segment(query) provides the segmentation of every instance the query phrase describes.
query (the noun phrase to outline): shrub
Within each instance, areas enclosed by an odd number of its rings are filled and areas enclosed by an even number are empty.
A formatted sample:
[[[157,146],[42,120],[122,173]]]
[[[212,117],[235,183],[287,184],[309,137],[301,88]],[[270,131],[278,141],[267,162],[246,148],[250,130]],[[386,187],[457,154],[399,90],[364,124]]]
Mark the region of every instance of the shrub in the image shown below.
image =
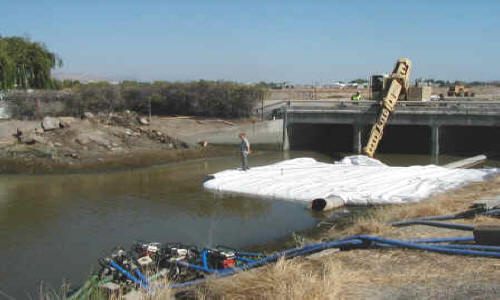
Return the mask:
[[[12,91],[7,94],[7,99],[11,116],[15,118],[36,118],[46,115],[58,116],[63,115],[81,116],[85,111],[109,113],[115,111],[131,110],[145,114],[149,112],[150,105],[153,115],[174,115],[178,114],[211,117],[227,117],[237,118],[250,116],[257,102],[265,96],[266,88],[258,85],[247,85],[221,81],[205,81],[201,80],[194,82],[165,82],[143,83],[127,81],[114,85],[107,82],[101,82],[77,85],[71,89],[59,91],[36,90],[31,92],[21,91]]]

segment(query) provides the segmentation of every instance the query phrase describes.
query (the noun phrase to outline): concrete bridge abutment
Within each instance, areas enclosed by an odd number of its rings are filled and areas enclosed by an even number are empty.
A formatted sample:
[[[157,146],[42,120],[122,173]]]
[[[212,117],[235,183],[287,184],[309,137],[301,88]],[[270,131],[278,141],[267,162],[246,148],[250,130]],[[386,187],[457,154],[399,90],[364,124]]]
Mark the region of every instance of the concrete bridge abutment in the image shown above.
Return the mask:
[[[491,101],[487,103],[462,102],[446,102],[416,103],[404,102],[391,117],[384,132],[384,136],[378,148],[378,153],[399,153],[430,154],[436,164],[440,154],[468,154],[499,153],[500,146],[500,102]],[[329,153],[334,152],[348,152],[360,154],[368,138],[371,128],[377,117],[379,108],[373,101],[364,101],[368,103],[353,103],[348,101],[298,101],[302,105],[296,105],[291,100],[283,114],[284,118],[283,127],[283,150],[297,149],[306,150],[323,150]]]

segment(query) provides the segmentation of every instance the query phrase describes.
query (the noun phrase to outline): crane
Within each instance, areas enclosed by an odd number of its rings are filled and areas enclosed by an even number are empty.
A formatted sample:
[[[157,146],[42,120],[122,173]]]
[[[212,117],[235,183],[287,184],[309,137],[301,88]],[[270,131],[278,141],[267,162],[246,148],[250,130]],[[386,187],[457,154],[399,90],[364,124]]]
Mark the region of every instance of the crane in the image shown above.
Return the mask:
[[[380,111],[376,122],[372,127],[368,141],[366,145],[363,149],[363,153],[369,157],[373,157],[380,142],[383,136],[383,132],[391,114],[392,114],[395,109],[396,104],[399,99],[403,97],[407,97],[409,88],[409,77],[413,63],[407,58],[400,58],[397,62],[392,72],[388,78],[389,85],[386,91],[383,91],[384,97],[382,98]]]

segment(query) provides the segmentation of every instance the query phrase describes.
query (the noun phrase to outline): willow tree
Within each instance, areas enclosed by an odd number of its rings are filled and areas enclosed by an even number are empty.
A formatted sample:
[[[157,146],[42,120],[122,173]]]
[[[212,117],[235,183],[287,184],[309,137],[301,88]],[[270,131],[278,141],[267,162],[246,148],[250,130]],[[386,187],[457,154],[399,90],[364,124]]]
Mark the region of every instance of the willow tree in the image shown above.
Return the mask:
[[[37,88],[39,89],[51,87],[51,70],[58,66],[62,66],[62,60],[54,53],[49,51],[44,44],[37,42],[32,42],[26,38],[14,37],[0,38],[0,88],[4,90],[17,87],[22,89],[31,88]]]

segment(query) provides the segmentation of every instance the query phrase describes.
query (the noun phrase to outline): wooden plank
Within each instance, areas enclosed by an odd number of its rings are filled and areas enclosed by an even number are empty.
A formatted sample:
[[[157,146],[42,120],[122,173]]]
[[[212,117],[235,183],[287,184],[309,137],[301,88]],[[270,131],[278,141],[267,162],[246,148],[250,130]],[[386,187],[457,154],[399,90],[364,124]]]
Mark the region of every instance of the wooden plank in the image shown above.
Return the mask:
[[[448,168],[469,168],[474,166],[483,162],[487,159],[487,155],[479,155],[472,157],[453,162],[445,165],[443,165],[443,167]]]

